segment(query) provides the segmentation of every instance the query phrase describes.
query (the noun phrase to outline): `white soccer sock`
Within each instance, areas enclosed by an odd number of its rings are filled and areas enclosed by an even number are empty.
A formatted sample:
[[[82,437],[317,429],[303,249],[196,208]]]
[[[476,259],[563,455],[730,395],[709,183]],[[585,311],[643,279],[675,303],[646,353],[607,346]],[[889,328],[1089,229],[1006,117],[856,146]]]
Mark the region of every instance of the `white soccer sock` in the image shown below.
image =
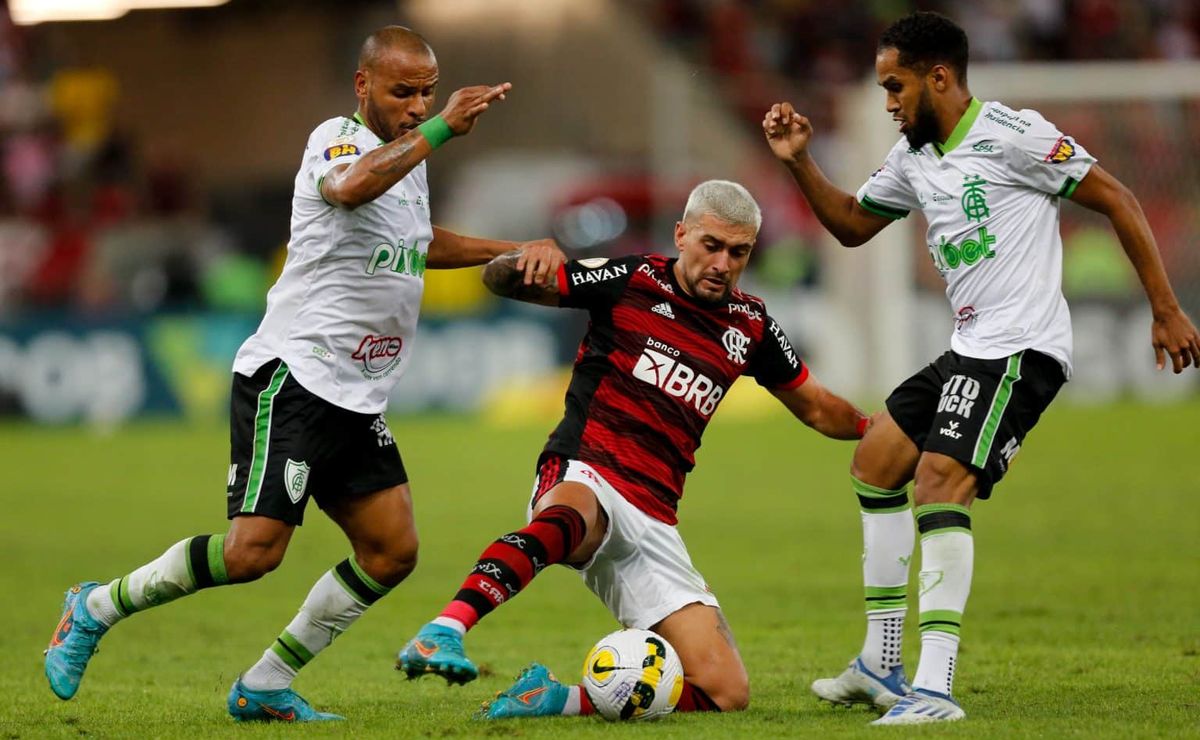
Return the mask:
[[[902,665],[903,661],[901,653],[903,628],[905,620],[905,609],[868,612],[866,637],[860,655],[865,666],[876,675],[885,676],[896,666]]]
[[[458,620],[450,617],[440,616],[433,619],[431,623],[455,630],[461,636],[465,636],[467,629],[465,624]]]
[[[243,684],[253,690],[274,690],[287,688],[300,670],[360,617],[367,608],[390,590],[371,579],[351,557],[321,576],[310,591],[296,616],[257,662],[242,677]]]
[[[920,688],[948,695],[952,692],[954,673],[960,639],[958,635],[936,631],[928,631],[921,634],[921,654],[917,673],[912,684],[914,688]]]
[[[136,612],[167,603],[206,587],[227,584],[228,580],[225,570],[223,554],[224,535],[203,535],[183,540],[171,546],[162,555],[125,576],[89,592],[86,602],[87,609],[97,620],[110,627],[120,620]]]
[[[863,532],[863,571],[867,626],[866,636],[860,655],[865,666],[876,675],[886,675],[894,667],[902,664],[901,648],[905,615],[909,564],[915,543],[913,519],[905,488],[892,490],[875,487],[852,478],[853,488],[860,501]]]
[[[951,694],[959,642],[962,617],[969,594],[973,570],[973,538],[970,528],[970,513],[966,507],[953,504],[932,504],[918,507],[917,512],[918,525],[922,534],[922,562],[919,603],[922,650],[917,673],[913,681],[913,687],[945,694]]]
[[[562,711],[562,715],[567,716],[577,716],[581,714],[582,708],[582,702],[581,693],[585,689],[580,685],[568,686],[568,693],[566,702]]]

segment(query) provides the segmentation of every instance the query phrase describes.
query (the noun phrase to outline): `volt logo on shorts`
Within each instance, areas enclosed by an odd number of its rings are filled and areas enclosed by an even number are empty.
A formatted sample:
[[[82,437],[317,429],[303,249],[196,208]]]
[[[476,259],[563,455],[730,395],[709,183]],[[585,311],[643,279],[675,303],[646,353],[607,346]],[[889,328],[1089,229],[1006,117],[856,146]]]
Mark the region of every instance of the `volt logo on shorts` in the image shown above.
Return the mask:
[[[360,342],[358,349],[350,357],[362,363],[362,374],[369,379],[376,379],[384,377],[391,373],[399,362],[401,349],[403,341],[401,337],[385,336],[378,336],[367,334]]]
[[[943,386],[937,412],[957,413],[964,418],[970,418],[971,412],[980,392],[980,385],[978,381],[965,375],[953,375]]]
[[[633,377],[655,386],[672,396],[682,399],[684,403],[691,404],[704,418],[712,415],[725,392],[724,388],[715,384],[713,380],[673,357],[648,347],[656,346],[678,356],[678,351],[651,338],[632,371]]]

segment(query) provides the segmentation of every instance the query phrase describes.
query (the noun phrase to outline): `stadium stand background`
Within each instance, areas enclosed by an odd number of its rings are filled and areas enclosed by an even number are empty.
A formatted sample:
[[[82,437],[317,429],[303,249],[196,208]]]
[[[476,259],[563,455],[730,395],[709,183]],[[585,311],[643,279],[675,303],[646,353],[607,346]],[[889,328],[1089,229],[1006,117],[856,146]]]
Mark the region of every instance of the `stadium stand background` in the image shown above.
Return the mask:
[[[574,257],[669,249],[669,229],[691,183],[708,176],[746,182],[768,216],[746,285],[777,302],[799,300],[796,316],[824,295],[826,235],[761,142],[759,121],[769,103],[793,99],[815,120],[820,162],[836,162],[853,146],[841,102],[872,73],[874,41],[890,19],[915,8],[947,11],[964,25],[972,41],[972,63],[1200,58],[1200,7],[1185,0],[1061,0],[825,3],[800,0],[606,0],[346,2],[236,0],[215,9],[133,12],[118,20],[17,26],[0,18],[0,411],[54,421],[114,421],[139,412],[222,414],[229,356],[259,318],[265,292],[283,262],[292,182],[305,137],[318,121],[354,109],[350,84],[358,43],[372,28],[397,21],[428,35],[442,64],[441,99],[461,84],[511,80],[516,90],[473,134],[439,151],[430,164],[435,221],[472,233],[518,239],[554,233]],[[428,276],[428,361],[400,386],[397,408],[476,408],[505,378],[551,373],[572,354],[580,317],[499,305],[484,293],[474,271]],[[1131,107],[1103,117],[1044,111],[1120,174],[1148,169],[1141,197],[1177,289],[1195,317],[1200,305],[1200,260],[1192,243],[1200,227],[1196,142],[1200,141],[1200,104],[1194,102],[1173,119]],[[1065,212],[1068,298],[1120,307],[1142,301],[1140,290],[1104,222]],[[104,402],[89,401],[111,378],[133,373],[140,378]],[[926,265],[915,276],[932,295],[941,289]],[[839,183],[856,188],[865,171]]]

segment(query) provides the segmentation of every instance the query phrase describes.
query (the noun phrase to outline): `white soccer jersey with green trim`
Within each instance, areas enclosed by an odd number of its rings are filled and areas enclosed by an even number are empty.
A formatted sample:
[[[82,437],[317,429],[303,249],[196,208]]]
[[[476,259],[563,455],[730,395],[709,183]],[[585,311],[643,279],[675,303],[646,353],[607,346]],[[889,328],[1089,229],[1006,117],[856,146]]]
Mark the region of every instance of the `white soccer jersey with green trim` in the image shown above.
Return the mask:
[[[319,189],[321,180],[337,165],[350,164],[383,143],[355,114],[355,118],[333,118],[321,124],[311,133],[295,183],[287,258],[281,274],[268,294],[266,313],[257,331],[239,349],[233,370],[248,376],[265,362],[277,356],[285,361],[297,381],[307,390],[340,407],[363,413],[379,413],[385,410],[389,393],[407,366],[415,338],[422,295],[427,249],[433,237],[425,163],[418,164],[407,176],[378,198],[353,210],[333,207],[324,200]]]
[[[962,355],[981,359],[1001,358],[1025,349],[1034,349],[1056,358],[1070,376],[1072,339],[1069,311],[1061,290],[1062,246],[1059,230],[1059,198],[1070,195],[1096,159],[1038,113],[974,99],[947,141],[913,150],[903,137],[890,151],[883,166],[858,190],[857,198],[865,209],[896,220],[919,208],[928,220],[927,243],[933,262],[947,283],[946,293],[956,317],[951,348]]]

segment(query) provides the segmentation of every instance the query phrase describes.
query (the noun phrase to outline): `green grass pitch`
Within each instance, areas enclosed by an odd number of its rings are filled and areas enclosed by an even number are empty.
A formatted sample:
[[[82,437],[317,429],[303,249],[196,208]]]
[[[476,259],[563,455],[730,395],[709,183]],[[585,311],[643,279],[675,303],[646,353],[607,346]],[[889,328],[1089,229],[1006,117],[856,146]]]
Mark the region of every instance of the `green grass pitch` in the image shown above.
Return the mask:
[[[312,506],[282,568],[258,583],[210,591],[129,619],[106,637],[75,700],[61,703],[45,686],[41,653],[57,620],[63,589],[81,579],[107,580],[127,572],[187,535],[225,531],[223,491],[227,462],[226,430],[144,422],[103,437],[84,430],[0,425],[0,564],[0,738],[80,737],[456,736],[857,737],[899,736],[899,732],[865,726],[871,713],[820,706],[806,689],[811,679],[839,671],[860,645],[862,635],[859,513],[846,476],[852,445],[823,439],[780,413],[764,421],[716,420],[711,427],[681,508],[681,527],[693,557],[724,605],[752,677],[752,708],[741,715],[675,715],[656,723],[613,726],[593,717],[489,724],[471,720],[473,710],[531,660],[544,661],[565,680],[577,680],[585,650],[615,625],[598,601],[566,569],[553,568],[471,634],[466,645],[485,672],[474,684],[451,688],[432,678],[409,683],[392,669],[395,650],[454,593],[473,559],[492,538],[521,525],[535,458],[551,424],[497,428],[469,418],[392,418],[392,427],[412,477],[422,548],[417,572],[304,671],[295,686],[318,707],[344,714],[350,722],[332,727],[234,726],[223,710],[228,687],[289,621],[314,579],[349,552],[341,534]],[[975,506],[976,568],[955,692],[969,715],[964,723],[902,732],[961,737],[1200,737],[1200,402],[1171,406],[1053,407],[1029,440],[995,499]],[[905,651],[911,676],[919,644],[910,618]]]

